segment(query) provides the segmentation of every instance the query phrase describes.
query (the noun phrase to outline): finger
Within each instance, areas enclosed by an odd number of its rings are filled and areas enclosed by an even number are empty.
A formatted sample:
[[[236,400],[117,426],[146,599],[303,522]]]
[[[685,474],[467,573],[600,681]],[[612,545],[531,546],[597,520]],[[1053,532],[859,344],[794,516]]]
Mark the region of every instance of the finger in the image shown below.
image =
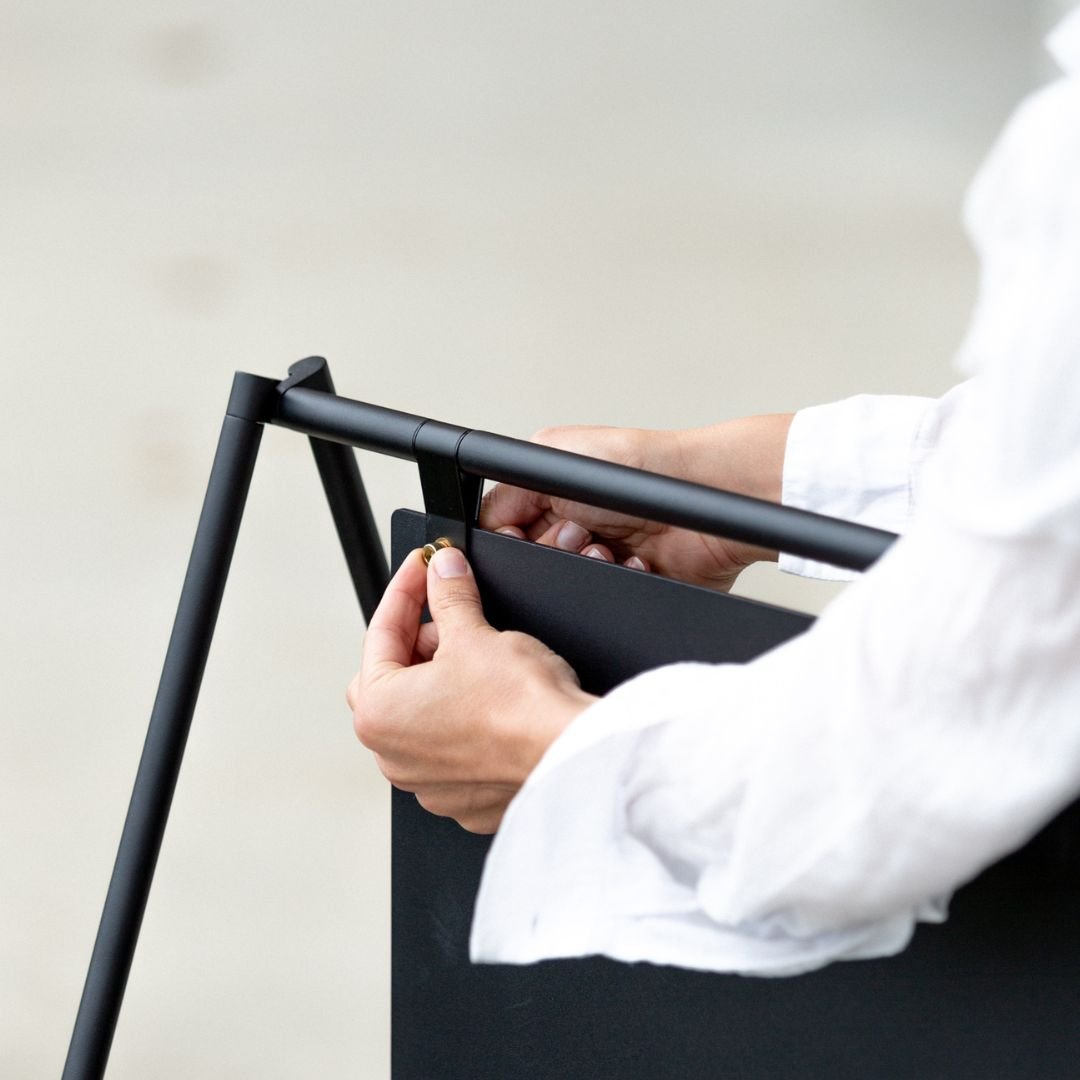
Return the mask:
[[[646,572],[649,572],[651,568],[648,562],[638,556],[634,555],[626,559],[623,564],[628,568]]]
[[[488,628],[474,575],[463,553],[458,548],[448,547],[436,552],[429,563],[427,577],[427,596],[428,604],[441,644],[454,635]]]
[[[369,624],[365,637],[359,680],[363,683],[387,671],[409,665],[417,639],[426,590],[426,574],[424,564],[419,551],[414,551],[407,556],[390,582]]]
[[[608,562],[614,562],[614,556],[610,549],[603,545],[597,544],[591,544],[583,548],[581,554],[594,558]]]
[[[431,660],[438,646],[438,630],[433,621],[420,626],[413,652],[414,662],[426,662]]]
[[[536,542],[554,526],[565,520],[563,516],[550,509],[543,513],[525,530],[527,538]]]
[[[499,534],[511,536],[520,539],[527,539],[525,532],[521,529],[515,526],[502,526],[495,530]]]
[[[582,526],[574,522],[566,520],[558,520],[542,534],[535,541],[543,545],[555,547],[565,551],[580,552],[592,539],[591,533]]]
[[[549,496],[507,484],[499,484],[483,496],[479,518],[479,523],[482,528],[494,531],[508,525],[522,527],[529,526],[550,504]]]

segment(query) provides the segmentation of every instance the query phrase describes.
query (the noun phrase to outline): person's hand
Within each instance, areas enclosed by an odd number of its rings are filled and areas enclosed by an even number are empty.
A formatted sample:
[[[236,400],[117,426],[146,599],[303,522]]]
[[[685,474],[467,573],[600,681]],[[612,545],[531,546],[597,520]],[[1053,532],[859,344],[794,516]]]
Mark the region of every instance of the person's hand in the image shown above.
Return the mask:
[[[419,551],[412,552],[397,571],[367,629],[360,671],[346,692],[358,739],[375,754],[378,767],[394,786],[415,794],[422,807],[437,815],[452,817],[469,832],[494,833],[509,802],[550,744],[569,722],[595,699],[581,690],[576,675],[566,662],[537,640],[521,633],[496,631],[485,620],[472,571],[459,549],[438,550],[426,569]],[[434,622],[419,622],[425,598]]]
[[[526,539],[722,590],[729,589],[740,572],[753,562],[777,557],[775,553],[753,546],[637,518],[508,485],[499,485],[484,497],[480,518],[481,527]],[[659,431],[592,426],[546,428],[533,436],[533,441],[556,448],[778,501],[784,448],[790,416],[764,416],[688,431]]]

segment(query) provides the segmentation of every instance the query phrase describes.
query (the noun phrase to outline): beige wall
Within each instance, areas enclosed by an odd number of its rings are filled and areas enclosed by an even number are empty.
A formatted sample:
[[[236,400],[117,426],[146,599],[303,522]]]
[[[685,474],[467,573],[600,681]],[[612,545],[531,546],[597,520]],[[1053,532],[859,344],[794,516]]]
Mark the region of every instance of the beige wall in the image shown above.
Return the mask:
[[[550,422],[680,426],[871,391],[938,393],[954,379],[948,365],[973,292],[973,262],[957,224],[962,187],[1010,106],[1040,72],[1034,5],[993,2],[545,3],[113,3],[8,0],[0,33],[0,347],[3,387],[0,837],[0,1076],[26,1079],[59,1074],[233,368],[279,376],[296,357],[325,353],[344,394],[520,437]],[[362,632],[307,448],[298,436],[268,431],[113,1056],[113,1078],[387,1076],[387,790],[353,739],[343,700]],[[390,460],[362,461],[380,519],[418,497],[412,469]],[[762,571],[748,585],[754,594],[814,608],[828,593]]]

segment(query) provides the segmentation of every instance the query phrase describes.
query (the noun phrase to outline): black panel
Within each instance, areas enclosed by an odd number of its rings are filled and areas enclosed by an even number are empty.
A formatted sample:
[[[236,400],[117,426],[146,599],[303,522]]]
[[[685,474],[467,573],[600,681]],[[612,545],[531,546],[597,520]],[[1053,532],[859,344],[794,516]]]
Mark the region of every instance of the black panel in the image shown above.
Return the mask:
[[[624,965],[599,958],[549,962],[525,967],[470,965],[467,944],[474,899],[489,841],[422,811],[411,795],[393,792],[393,1075],[396,1080],[708,1080],[715,1078],[1070,1078],[1080,1074],[1080,834],[1075,807],[1027,847],[957,894],[946,926],[920,928],[911,947],[895,959],[837,964],[823,971],[785,980],[702,974],[646,964]],[[488,533],[473,535],[471,555],[489,619],[497,626],[533,633],[570,660],[587,688],[600,693],[637,672],[674,660],[745,661],[807,628],[808,617]],[[393,565],[426,540],[423,515],[399,510],[393,521]]]

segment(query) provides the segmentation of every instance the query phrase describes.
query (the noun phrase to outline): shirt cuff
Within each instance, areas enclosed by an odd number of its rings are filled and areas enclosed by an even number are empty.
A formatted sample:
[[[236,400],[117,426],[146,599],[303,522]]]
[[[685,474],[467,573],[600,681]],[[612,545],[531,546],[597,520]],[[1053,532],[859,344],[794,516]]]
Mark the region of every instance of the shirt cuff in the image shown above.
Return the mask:
[[[912,470],[918,436],[935,399],[922,397],[859,395],[839,402],[800,410],[794,417],[787,439],[782,482],[782,504],[895,532],[903,532],[912,513]],[[851,580],[855,573],[781,551],[778,566],[785,572],[827,580]]]

